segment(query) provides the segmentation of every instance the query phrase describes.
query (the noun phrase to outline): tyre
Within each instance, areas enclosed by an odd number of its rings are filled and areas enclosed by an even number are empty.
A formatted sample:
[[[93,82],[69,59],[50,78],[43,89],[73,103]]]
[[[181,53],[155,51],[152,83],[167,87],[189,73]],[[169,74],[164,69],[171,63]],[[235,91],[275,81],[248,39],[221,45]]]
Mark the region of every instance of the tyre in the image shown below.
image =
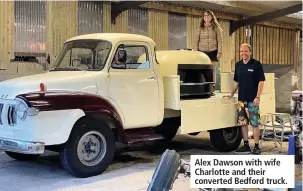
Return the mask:
[[[241,142],[242,138],[241,129],[240,127],[231,127],[229,128],[219,129],[210,131],[210,139],[213,146],[214,146],[216,150],[223,152],[228,152],[236,150],[239,146]]]
[[[162,155],[160,160],[153,175],[149,185],[147,191],[167,191],[171,189],[174,181],[175,181],[176,177],[178,174],[180,162],[180,157],[178,153],[176,153],[176,151],[167,149]]]
[[[105,171],[112,161],[114,156],[115,148],[115,143],[114,134],[110,127],[106,125],[95,120],[83,119],[76,123],[67,142],[60,153],[60,157],[63,167],[76,177],[83,178],[94,176],[101,174]]]
[[[156,129],[156,133],[157,133],[161,134],[164,138],[164,142],[168,142],[172,140],[176,135],[179,127],[180,127],[181,124],[180,117],[174,117],[172,118],[165,118],[161,125],[159,125]]]
[[[18,153],[7,151],[4,152],[10,157],[16,160],[23,161],[28,161],[37,159],[40,155],[41,154],[26,154]]]

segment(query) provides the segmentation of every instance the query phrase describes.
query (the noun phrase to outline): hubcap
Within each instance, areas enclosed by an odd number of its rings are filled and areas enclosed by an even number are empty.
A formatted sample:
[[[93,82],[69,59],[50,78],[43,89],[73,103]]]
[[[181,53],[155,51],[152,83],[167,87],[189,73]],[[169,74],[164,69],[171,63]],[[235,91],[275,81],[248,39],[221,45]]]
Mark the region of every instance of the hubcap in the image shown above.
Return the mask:
[[[239,131],[238,128],[234,128],[236,127],[232,128],[223,129],[223,136],[226,142],[228,143],[232,143],[236,141]]]
[[[84,165],[89,166],[93,166],[99,163],[103,159],[106,152],[106,143],[105,139],[103,135],[96,131],[90,131],[83,135],[80,139],[78,143],[77,150],[77,154],[79,159]]]

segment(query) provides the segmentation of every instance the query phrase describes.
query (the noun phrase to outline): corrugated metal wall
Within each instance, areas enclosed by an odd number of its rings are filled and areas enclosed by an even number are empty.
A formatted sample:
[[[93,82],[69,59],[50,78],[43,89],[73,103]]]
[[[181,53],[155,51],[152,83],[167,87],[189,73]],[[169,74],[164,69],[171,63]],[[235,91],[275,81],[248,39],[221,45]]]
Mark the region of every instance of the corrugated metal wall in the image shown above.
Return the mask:
[[[262,63],[267,64],[280,64],[293,65],[294,63],[295,37],[296,32],[294,30],[274,27],[258,25],[253,26],[253,56],[257,59]]]
[[[148,11],[144,9],[132,9],[128,11],[128,32],[132,34],[138,34],[147,36],[148,34]]]
[[[168,16],[168,37],[169,49],[183,49],[187,48],[187,37],[186,39],[187,33],[187,20],[186,15],[177,14],[173,13],[169,13]]]
[[[14,2],[8,1],[9,2],[1,1],[0,2],[0,69],[6,69],[9,62],[14,56]]]
[[[46,39],[46,12],[45,14],[46,6],[46,1],[15,1],[15,5],[14,7],[15,11],[14,13],[15,25],[14,48],[15,56],[33,55],[37,56],[37,55],[45,53]]]
[[[155,41],[157,50],[167,50],[168,48],[168,12],[160,11],[154,11],[154,10],[148,12],[148,21],[149,19],[148,26],[148,36],[154,40]]]
[[[98,33],[103,31],[103,4],[99,3],[89,2],[83,1],[79,1],[78,4],[78,35],[93,33]]]

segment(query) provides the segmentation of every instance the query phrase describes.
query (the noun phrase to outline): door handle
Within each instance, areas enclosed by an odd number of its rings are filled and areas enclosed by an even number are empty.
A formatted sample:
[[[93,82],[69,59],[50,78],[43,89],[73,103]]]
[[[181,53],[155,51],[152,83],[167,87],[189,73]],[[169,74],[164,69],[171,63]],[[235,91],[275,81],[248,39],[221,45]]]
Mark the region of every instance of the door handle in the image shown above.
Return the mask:
[[[153,76],[148,78],[149,79],[155,79],[153,80],[157,79]]]

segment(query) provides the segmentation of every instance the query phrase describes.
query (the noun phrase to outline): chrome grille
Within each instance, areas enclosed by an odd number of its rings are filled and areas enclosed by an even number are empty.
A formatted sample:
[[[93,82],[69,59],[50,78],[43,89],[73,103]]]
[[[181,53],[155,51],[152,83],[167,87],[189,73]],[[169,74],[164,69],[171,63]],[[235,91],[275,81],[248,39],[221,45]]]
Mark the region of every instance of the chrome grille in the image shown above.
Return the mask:
[[[13,106],[9,106],[7,116],[9,126],[10,125],[15,125],[16,123],[16,117],[15,112],[16,108]]]
[[[0,104],[0,125],[3,125],[2,120],[2,116],[3,104]]]

